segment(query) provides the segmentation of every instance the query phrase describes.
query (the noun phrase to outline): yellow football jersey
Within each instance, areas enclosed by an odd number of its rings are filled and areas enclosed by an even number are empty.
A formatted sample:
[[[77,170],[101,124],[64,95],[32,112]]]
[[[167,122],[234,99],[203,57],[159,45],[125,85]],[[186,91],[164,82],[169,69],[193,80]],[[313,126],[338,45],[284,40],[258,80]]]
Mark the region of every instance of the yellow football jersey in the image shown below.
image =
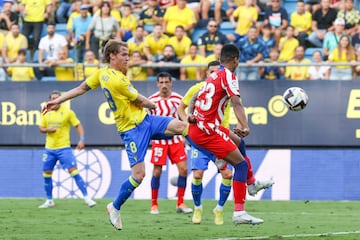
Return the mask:
[[[70,130],[71,126],[77,126],[80,122],[76,115],[74,111],[64,106],[60,105],[59,109],[51,111],[46,114],[42,116],[39,126],[42,127],[55,127],[57,128],[56,132],[52,133],[46,133],[46,141],[45,148],[52,149],[59,149],[67,147],[70,147]]]
[[[137,98],[138,92],[132,85],[129,80],[124,74],[119,71],[106,67],[96,71],[93,75],[86,79],[86,83],[91,89],[95,89],[100,86],[101,86],[103,92],[111,110],[112,110],[114,114],[114,118],[116,123],[118,132],[123,132],[134,128],[142,122],[147,114],[144,108],[135,105],[133,101]]]

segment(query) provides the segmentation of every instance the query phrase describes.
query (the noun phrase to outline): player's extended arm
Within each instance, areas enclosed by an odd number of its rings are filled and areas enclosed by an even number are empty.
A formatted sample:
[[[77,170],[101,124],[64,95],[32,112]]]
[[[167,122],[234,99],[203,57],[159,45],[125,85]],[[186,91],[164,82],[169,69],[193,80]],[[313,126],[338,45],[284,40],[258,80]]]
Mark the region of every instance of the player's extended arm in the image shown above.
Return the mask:
[[[150,109],[155,109],[156,107],[155,103],[154,103],[148,99],[144,96],[140,94],[139,93],[137,97],[134,101],[134,103],[138,106]]]
[[[81,123],[80,123],[76,126],[75,127],[79,136],[79,141],[76,148],[80,150],[84,149],[85,145],[85,136],[84,129]]]
[[[231,97],[231,100],[233,107],[234,112],[238,122],[236,129],[234,129],[234,133],[235,133],[241,137],[243,137],[247,136],[250,132],[244,108],[240,100],[240,97],[236,95],[235,95]]]
[[[42,110],[42,113],[45,114],[49,111],[53,110],[57,105],[58,104],[60,104],[67,100],[74,98],[83,94],[89,90],[91,89],[87,86],[86,81],[83,81],[80,85],[64,93],[56,99],[48,101],[44,106]]]

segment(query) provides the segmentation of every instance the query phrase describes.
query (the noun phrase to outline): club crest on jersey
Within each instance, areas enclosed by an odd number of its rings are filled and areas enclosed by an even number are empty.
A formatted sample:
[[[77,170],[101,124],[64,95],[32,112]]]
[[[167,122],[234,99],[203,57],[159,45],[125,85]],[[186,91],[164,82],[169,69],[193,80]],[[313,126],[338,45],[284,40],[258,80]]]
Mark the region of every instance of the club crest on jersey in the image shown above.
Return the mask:
[[[105,75],[102,75],[101,80],[104,81],[108,81],[109,80],[109,76]]]
[[[135,88],[131,85],[129,85],[128,88],[129,92],[134,93],[132,94],[136,93],[136,92]]]

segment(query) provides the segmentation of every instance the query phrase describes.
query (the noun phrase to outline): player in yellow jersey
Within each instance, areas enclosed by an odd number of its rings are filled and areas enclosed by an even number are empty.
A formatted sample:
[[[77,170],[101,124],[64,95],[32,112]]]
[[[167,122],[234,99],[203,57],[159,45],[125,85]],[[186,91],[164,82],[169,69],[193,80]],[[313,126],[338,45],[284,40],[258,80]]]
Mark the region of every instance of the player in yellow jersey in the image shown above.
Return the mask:
[[[89,207],[93,207],[97,204],[87,194],[86,184],[80,175],[77,166],[75,157],[70,146],[70,134],[71,126],[75,127],[80,137],[76,148],[80,150],[84,148],[84,140],[85,140],[83,127],[76,115],[72,110],[59,104],[54,104],[52,109],[55,110],[46,115],[42,116],[39,126],[40,132],[46,134],[46,139],[45,150],[43,156],[43,168],[44,186],[47,197],[47,199],[44,204],[40,205],[39,208],[51,208],[55,206],[52,195],[52,190],[53,186],[52,179],[52,173],[57,161],[59,161],[64,169],[67,169],[70,174],[74,179],[84,197],[85,202]],[[54,90],[49,97],[49,101],[54,100],[60,96],[60,92]]]
[[[103,61],[109,65],[100,69],[78,86],[66,92],[58,98],[48,102],[44,107],[43,112],[44,114],[53,109],[58,104],[81,95],[85,93],[89,90],[101,87],[110,108],[113,112],[118,132],[124,142],[132,171],[131,176],[123,183],[117,196],[114,201],[108,204],[106,208],[109,214],[111,224],[118,230],[122,230],[122,223],[120,215],[120,208],[130,196],[134,189],[140,185],[145,175],[145,169],[144,158],[151,139],[166,139],[170,136],[183,134],[187,128],[187,123],[171,117],[158,116],[148,115],[144,108],[155,109],[155,104],[139,93],[132,85],[126,75],[127,66],[129,59],[129,51],[126,43],[119,40],[109,40],[104,49],[104,56]]]

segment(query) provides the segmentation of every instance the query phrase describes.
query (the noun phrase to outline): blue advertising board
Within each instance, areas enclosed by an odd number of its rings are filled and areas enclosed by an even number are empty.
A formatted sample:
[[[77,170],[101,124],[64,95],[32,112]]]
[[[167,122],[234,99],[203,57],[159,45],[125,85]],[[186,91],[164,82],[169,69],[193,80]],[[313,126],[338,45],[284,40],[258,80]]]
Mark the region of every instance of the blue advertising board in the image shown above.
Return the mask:
[[[359,159],[360,150],[350,150],[336,149],[330,150],[308,149],[304,150],[282,149],[252,149],[247,151],[252,163],[253,169],[257,180],[273,178],[275,184],[269,189],[259,192],[255,197],[247,196],[248,200],[360,200],[360,163]],[[15,149],[0,149],[0,197],[45,197],[42,174],[42,156],[43,150],[39,148]],[[88,149],[80,152],[75,152],[80,173],[88,185],[89,195],[95,198],[116,197],[122,182],[127,179],[131,172],[125,150],[116,149]],[[53,193],[55,198],[73,198],[82,197],[74,182],[68,173],[57,165],[53,175],[54,188]],[[203,181],[204,187],[203,195],[204,199],[218,199],[218,190],[222,179],[213,163],[209,163],[209,169],[205,172]],[[177,176],[177,167],[172,165],[167,165],[163,170],[160,186],[159,198],[174,198],[178,189],[170,184],[170,179]],[[145,158],[146,170],[146,176],[142,184],[134,192],[131,198],[140,199],[151,199],[150,185],[152,168],[150,161],[150,150]],[[191,200],[191,185],[192,173],[188,174],[185,199]]]
[[[252,133],[247,138],[247,145],[257,147],[360,147],[360,86],[358,81],[240,81],[241,94]],[[0,146],[18,145],[25,146],[40,146],[44,144],[44,135],[39,133],[37,125],[41,117],[41,104],[47,101],[48,95],[53,89],[64,91],[76,86],[80,82],[2,82],[0,86]],[[123,144],[117,133],[111,112],[101,90],[97,89],[66,103],[70,107],[75,111],[83,124],[86,132],[87,145],[95,146],[117,146]],[[309,96],[309,104],[303,111],[297,112],[289,111],[282,102],[282,95],[287,87],[298,86],[303,88]],[[133,82],[141,94],[148,96],[157,91],[156,81]],[[188,88],[196,82],[190,81],[175,81],[172,89],[184,95]],[[230,120],[234,127],[236,123],[234,115],[232,115]]]

